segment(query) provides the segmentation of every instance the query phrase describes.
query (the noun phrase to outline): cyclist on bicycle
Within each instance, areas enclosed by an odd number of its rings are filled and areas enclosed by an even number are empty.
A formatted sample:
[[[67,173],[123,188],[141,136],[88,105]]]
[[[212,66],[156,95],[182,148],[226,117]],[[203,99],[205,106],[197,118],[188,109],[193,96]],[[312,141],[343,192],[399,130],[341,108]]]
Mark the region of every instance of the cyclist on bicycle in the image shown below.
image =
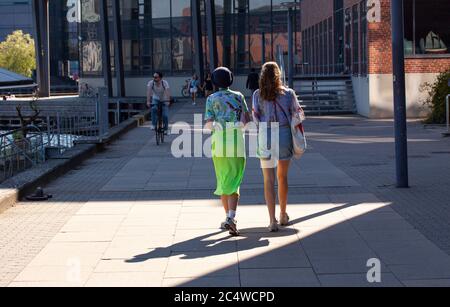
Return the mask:
[[[147,103],[148,107],[151,107],[152,129],[155,130],[157,126],[158,120],[158,108],[160,104],[162,108],[162,113],[164,129],[166,136],[168,131],[169,125],[168,118],[169,112],[170,94],[170,90],[169,83],[165,80],[163,80],[163,74],[160,72],[156,72],[153,77],[153,80],[150,81],[147,86]]]

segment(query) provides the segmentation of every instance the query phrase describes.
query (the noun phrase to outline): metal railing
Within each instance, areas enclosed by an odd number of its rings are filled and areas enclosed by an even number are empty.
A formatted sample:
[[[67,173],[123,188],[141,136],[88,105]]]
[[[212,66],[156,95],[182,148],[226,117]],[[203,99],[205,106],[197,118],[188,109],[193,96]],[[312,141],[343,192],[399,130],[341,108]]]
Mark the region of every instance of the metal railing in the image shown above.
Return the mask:
[[[0,133],[0,182],[5,180],[25,170],[44,162],[49,158],[59,157],[67,150],[73,147],[79,142],[85,141],[92,142],[101,142],[108,134],[110,126],[116,126],[128,118],[141,112],[141,107],[145,107],[145,102],[140,99],[109,99],[106,88],[97,88],[95,96],[95,106],[92,110],[72,111],[59,111],[55,109],[46,110],[46,115],[36,118],[35,124],[15,130]]]
[[[23,170],[42,162],[45,160],[44,144],[43,134],[38,127],[32,126],[27,129],[33,130],[25,137],[21,137],[22,130],[17,130],[1,134],[0,137],[0,182]]]
[[[450,93],[446,98],[446,119],[447,133],[450,133]]]
[[[0,134],[0,182],[5,180],[25,170],[44,162],[50,157],[62,155],[66,150],[75,146],[75,141],[79,141],[83,139],[98,139],[100,132],[100,128],[96,112],[90,116],[65,113],[57,113],[53,116],[48,116],[42,120],[40,126],[32,125],[28,126],[23,129],[18,129]]]
[[[356,108],[352,81],[350,77],[347,76],[331,77],[311,76],[305,77],[306,76],[296,78],[294,88],[302,102],[305,112],[316,115],[333,114],[347,114],[354,113]]]

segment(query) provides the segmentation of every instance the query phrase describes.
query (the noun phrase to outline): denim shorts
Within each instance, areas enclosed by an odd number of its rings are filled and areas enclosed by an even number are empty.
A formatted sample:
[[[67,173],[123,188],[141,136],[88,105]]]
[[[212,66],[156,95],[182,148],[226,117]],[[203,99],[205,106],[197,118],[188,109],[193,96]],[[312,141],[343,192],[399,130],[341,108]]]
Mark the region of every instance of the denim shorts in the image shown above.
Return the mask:
[[[271,159],[261,159],[261,168],[273,168],[277,166],[277,161],[287,161],[292,159],[294,155],[293,143],[292,136],[291,128],[287,126],[279,127],[279,136],[278,140],[279,144],[278,150],[274,154]],[[268,137],[268,144],[271,149],[271,139],[272,138]],[[268,136],[272,135],[271,134],[271,130],[269,127],[268,132]]]

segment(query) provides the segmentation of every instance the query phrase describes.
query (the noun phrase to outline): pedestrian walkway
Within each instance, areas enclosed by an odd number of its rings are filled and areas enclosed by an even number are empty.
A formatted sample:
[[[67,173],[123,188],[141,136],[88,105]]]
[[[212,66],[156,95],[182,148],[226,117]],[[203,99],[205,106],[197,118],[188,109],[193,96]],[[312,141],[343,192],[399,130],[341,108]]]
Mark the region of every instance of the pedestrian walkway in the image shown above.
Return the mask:
[[[217,229],[225,215],[219,201],[212,194],[215,183],[212,162],[206,158],[176,159],[171,156],[171,142],[176,136],[169,136],[169,142],[158,148],[148,126],[135,129],[101,153],[45,188],[55,197],[48,203],[22,203],[0,215],[0,286],[238,286],[249,287],[266,286],[450,286],[450,239],[445,231],[450,213],[449,140],[440,138],[438,130],[425,130],[413,122],[410,131],[412,189],[400,190],[393,188],[394,171],[392,125],[391,121],[373,121],[355,117],[309,118],[308,126],[311,148],[302,160],[295,162],[290,175],[290,207],[291,225],[274,234],[267,233],[268,218],[263,196],[261,173],[256,160],[249,159],[237,221],[243,235],[235,238]],[[171,122],[192,122],[194,112],[203,113],[203,104],[196,105],[176,105]],[[375,258],[381,261],[381,283],[369,283],[367,276]]]

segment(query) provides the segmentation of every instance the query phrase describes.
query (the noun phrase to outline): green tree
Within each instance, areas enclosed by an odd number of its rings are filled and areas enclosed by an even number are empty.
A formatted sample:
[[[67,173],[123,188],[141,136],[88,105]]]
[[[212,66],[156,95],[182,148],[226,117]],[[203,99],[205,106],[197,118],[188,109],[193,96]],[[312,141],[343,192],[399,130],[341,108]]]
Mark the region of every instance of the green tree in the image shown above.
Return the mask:
[[[35,49],[34,41],[29,34],[24,34],[20,29],[7,36],[5,41],[0,43],[0,67],[25,76],[30,77],[32,76],[32,71],[36,68]]]

